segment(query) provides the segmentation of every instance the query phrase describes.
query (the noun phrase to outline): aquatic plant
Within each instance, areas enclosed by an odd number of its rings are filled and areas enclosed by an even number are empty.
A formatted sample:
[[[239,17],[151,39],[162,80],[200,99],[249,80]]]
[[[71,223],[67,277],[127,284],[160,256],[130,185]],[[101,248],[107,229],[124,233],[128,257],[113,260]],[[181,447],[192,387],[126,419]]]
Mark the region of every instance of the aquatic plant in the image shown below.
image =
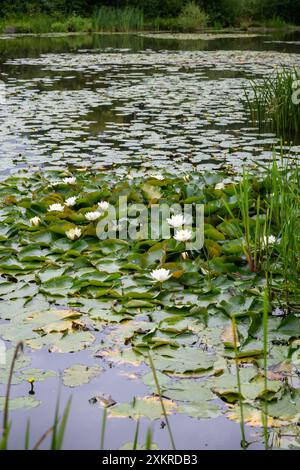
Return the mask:
[[[171,274],[169,270],[162,268],[161,269],[157,269],[152,271],[150,274],[153,280],[161,283],[167,280],[171,277]]]
[[[138,8],[129,6],[124,8],[117,8],[102,6],[97,10],[95,12],[93,18],[93,26],[96,31],[122,32],[126,32],[139,30],[143,30],[144,20],[144,16],[142,11]]]
[[[192,231],[187,229],[188,230],[178,230],[175,232],[174,239],[179,242],[185,242],[190,241],[193,237],[193,233]]]
[[[176,450],[175,442],[174,439],[169,421],[161,391],[157,374],[153,360],[150,353],[149,352],[148,357],[150,366],[153,376],[158,396],[159,396],[160,401],[163,413],[169,434],[172,447],[173,450]],[[148,445],[148,448],[151,448],[151,446]]]
[[[6,391],[5,401],[4,408],[3,419],[2,436],[0,442],[0,449],[4,451],[7,447],[8,439],[11,427],[11,423],[9,421],[9,409],[10,395],[12,383],[13,374],[16,361],[20,352],[22,352],[23,348],[23,343],[19,342],[16,346],[10,367],[8,381]]]
[[[156,380],[151,372],[141,378],[149,390],[149,395],[136,398],[130,403],[117,403],[111,398],[96,397],[93,402],[107,408],[102,417],[101,447],[105,447],[106,417],[158,420],[175,413],[201,418],[219,417],[227,403],[226,416],[236,421],[261,427],[266,414],[267,426],[281,426],[280,417],[283,408],[285,421],[292,425],[299,402],[298,391],[286,387],[274,366],[289,359],[298,368],[300,330],[297,320],[299,289],[297,284],[299,277],[299,171],[292,160],[286,165],[274,162],[254,176],[245,171],[242,179],[238,182],[235,175],[193,172],[186,178],[167,173],[159,180],[145,174],[128,178],[113,176],[107,173],[76,171],[76,188],[65,182],[66,172],[49,170],[42,173],[12,175],[0,185],[1,216],[0,267],[3,278],[0,284],[1,301],[0,318],[7,320],[0,325],[0,336],[16,345],[21,334],[27,347],[36,350],[46,347],[53,354],[90,350],[96,362],[100,356],[102,363],[89,368],[77,364],[63,371],[63,385],[71,387],[87,383],[113,363],[124,362],[149,363],[149,351],[155,365]],[[177,205],[177,217],[186,204],[204,204],[204,246],[187,251],[185,243],[174,240],[174,234],[163,240],[159,230],[143,239],[97,238],[95,221],[86,220],[85,213],[118,208],[119,198],[126,195],[130,202],[143,204],[150,220],[151,208],[161,201]],[[57,406],[54,423],[44,434],[52,437],[52,447],[61,448],[63,430],[69,411],[69,405],[59,426]],[[14,384],[33,376],[37,382],[42,371],[25,371],[24,366],[16,369]],[[29,396],[10,399],[10,409],[41,404]],[[96,342],[98,329],[105,330],[106,345]],[[161,220],[169,219],[181,231],[183,219],[166,216]],[[80,239],[69,237],[66,233],[77,228],[81,231]],[[47,211],[51,204],[63,204],[63,211]],[[76,205],[66,206],[65,201],[74,196],[76,190]],[[41,218],[39,225],[32,225],[29,220],[34,216]],[[137,446],[138,424],[135,436],[129,447]],[[26,429],[26,448],[29,444],[30,425]],[[268,412],[263,414],[266,396],[268,400]],[[280,309],[281,315],[271,315],[274,308]],[[4,365],[1,377],[7,377],[7,369]],[[213,401],[222,398],[223,408]],[[288,348],[277,343],[288,341]],[[238,367],[235,374],[231,372],[234,364]],[[270,365],[264,362],[267,353]],[[292,390],[293,403],[288,399]],[[193,213],[191,225],[196,221]]]
[[[208,15],[194,2],[192,1],[185,4],[177,20],[177,24],[180,29],[184,31],[195,31],[205,27],[208,21]]]
[[[250,81],[251,92],[245,91],[246,105],[254,124],[259,126],[260,131],[269,128],[275,132],[276,134],[284,139],[292,139],[300,133],[300,106],[299,101],[295,95],[296,91],[295,84],[299,89],[300,75],[297,69],[291,69],[284,68],[281,70],[277,70],[274,74],[255,81]]]

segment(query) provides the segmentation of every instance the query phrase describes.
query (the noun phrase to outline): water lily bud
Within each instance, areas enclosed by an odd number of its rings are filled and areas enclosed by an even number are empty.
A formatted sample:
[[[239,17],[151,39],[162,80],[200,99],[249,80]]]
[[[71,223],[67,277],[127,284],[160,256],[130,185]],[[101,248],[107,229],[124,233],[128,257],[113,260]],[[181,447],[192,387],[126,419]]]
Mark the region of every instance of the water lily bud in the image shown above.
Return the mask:
[[[30,219],[30,221],[31,225],[34,226],[38,226],[40,224],[41,220],[38,216],[36,216]]]

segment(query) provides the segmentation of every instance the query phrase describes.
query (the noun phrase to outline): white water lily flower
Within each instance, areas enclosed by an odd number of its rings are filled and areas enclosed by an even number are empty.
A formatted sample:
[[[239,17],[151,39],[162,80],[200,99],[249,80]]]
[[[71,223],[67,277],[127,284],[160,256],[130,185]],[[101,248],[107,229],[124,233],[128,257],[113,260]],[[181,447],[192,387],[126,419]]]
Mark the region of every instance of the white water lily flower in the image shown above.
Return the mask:
[[[92,212],[88,212],[85,214],[85,218],[89,221],[94,221],[101,217],[102,213],[98,212],[99,211],[96,211]]]
[[[77,227],[75,228],[73,228],[65,232],[67,237],[71,240],[75,240],[75,239],[80,237],[81,235],[81,229]]]
[[[75,184],[76,182],[76,178],[74,177],[67,177],[63,179],[63,183],[68,184]]]
[[[55,204],[50,205],[48,209],[48,211],[55,211],[60,212],[64,210],[64,206],[62,204],[58,203],[53,203]]]
[[[36,216],[30,219],[30,221],[31,225],[34,226],[38,226],[40,224],[41,220],[38,216]]]
[[[223,190],[225,188],[225,184],[223,182],[219,182],[221,183],[218,183],[215,185],[215,189],[218,190]]]
[[[161,181],[164,180],[164,176],[160,173],[150,173],[149,176],[150,177]]]
[[[274,245],[277,241],[276,237],[272,235],[268,236],[263,237],[263,238],[262,242],[263,246]]]
[[[54,182],[50,182],[49,184],[50,188],[52,186],[56,186],[61,184],[61,181],[52,181]]]
[[[159,282],[163,282],[167,280],[171,277],[171,274],[169,270],[162,268],[161,269],[157,269],[152,271],[150,274],[153,280]]]
[[[105,201],[102,201],[98,203],[98,207],[104,212],[107,211],[110,205],[109,203]]]
[[[180,230],[176,231],[175,236],[174,234],[174,239],[179,242],[186,242],[192,239],[193,238],[193,234],[192,231],[187,229],[188,230]]]
[[[67,198],[65,202],[66,206],[71,207],[75,205],[76,203],[76,198],[75,196],[73,197],[69,197],[68,200]]]
[[[180,214],[176,215],[174,215],[170,218],[167,219],[167,222],[171,227],[176,228],[182,227],[185,223],[185,218]]]

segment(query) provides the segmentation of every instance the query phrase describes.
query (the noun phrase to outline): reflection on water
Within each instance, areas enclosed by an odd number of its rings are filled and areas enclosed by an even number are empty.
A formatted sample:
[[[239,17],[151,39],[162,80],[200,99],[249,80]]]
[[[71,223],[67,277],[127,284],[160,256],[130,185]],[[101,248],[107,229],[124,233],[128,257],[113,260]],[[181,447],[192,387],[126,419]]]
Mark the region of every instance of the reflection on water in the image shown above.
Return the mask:
[[[31,447],[35,444],[41,436],[53,423],[54,412],[59,389],[61,396],[61,411],[72,394],[72,404],[70,416],[63,446],[68,449],[99,449],[100,443],[102,416],[101,406],[89,404],[90,398],[102,394],[110,394],[118,402],[130,402],[137,396],[147,395],[148,390],[141,380],[130,380],[124,375],[136,372],[136,368],[124,365],[121,367],[116,366],[111,369],[107,369],[89,384],[72,389],[60,385],[59,378],[51,378],[36,384],[35,389],[35,398],[41,401],[41,405],[31,410],[11,413],[14,418],[10,441],[10,449],[22,449],[26,427],[27,419],[31,419]],[[230,421],[224,417],[207,420],[201,420],[181,415],[171,415],[169,419],[176,445],[177,450],[219,450],[240,449],[241,434],[239,424]],[[45,368],[61,372],[72,364],[84,363],[94,365],[90,350],[71,354],[51,354],[45,350],[36,353],[32,354],[32,368]],[[133,441],[137,421],[130,419],[121,419],[109,418],[106,428],[105,448],[117,449],[127,442]],[[157,444],[160,449],[171,449],[170,440],[166,426],[161,426],[161,420],[157,420],[152,423],[153,435],[153,442]],[[250,449],[263,449],[259,434],[255,429],[246,427],[246,436],[249,442],[253,442]],[[142,418],[140,428],[139,441],[142,445],[146,440],[146,436],[150,421]],[[25,383],[13,387],[13,396],[26,395],[30,387]],[[41,448],[49,449],[50,437],[44,443]],[[4,387],[0,386],[0,393],[4,392]],[[143,372],[139,366],[139,373]]]

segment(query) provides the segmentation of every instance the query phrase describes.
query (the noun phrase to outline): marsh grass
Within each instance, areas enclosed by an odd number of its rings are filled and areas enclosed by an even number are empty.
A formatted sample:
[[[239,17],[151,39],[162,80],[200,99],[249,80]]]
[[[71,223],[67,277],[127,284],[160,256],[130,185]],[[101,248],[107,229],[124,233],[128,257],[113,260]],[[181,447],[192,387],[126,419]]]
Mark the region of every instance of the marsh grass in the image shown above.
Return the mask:
[[[283,309],[291,310],[296,309],[300,299],[299,285],[300,267],[300,211],[299,207],[300,195],[300,179],[299,166],[289,159],[282,159],[279,165],[274,158],[271,166],[261,168],[263,176],[261,180],[256,178],[250,180],[249,172],[244,172],[241,180],[234,193],[239,205],[239,217],[241,224],[236,226],[242,240],[244,253],[251,272],[264,273],[270,299],[275,297]],[[224,204],[230,217],[235,218],[228,204],[223,200]]]
[[[296,89],[295,86],[300,79],[300,74],[295,68],[293,69],[283,69],[261,80],[250,81],[250,92],[245,89],[246,107],[250,114],[253,124],[258,126],[261,131],[270,129],[282,138],[289,140],[294,138],[300,134],[300,104],[296,103],[295,96]]]
[[[0,450],[6,450],[7,448],[8,439],[11,427],[11,423],[9,421],[9,405],[11,388],[14,369],[17,358],[18,359],[19,355],[23,350],[23,343],[19,342],[16,347],[14,353],[9,373],[8,383],[7,384],[5,400],[3,418],[3,423],[2,436],[0,442]]]
[[[233,337],[234,349],[234,354],[236,370],[237,383],[238,393],[239,398],[238,398],[240,410],[240,427],[242,439],[241,442],[241,446],[244,450],[249,446],[248,442],[246,441],[245,430],[244,410],[243,405],[243,398],[241,385],[239,365],[238,352],[238,335],[237,330],[236,319],[234,315],[233,315],[231,320],[232,326]]]
[[[102,420],[101,437],[100,446],[100,450],[104,450],[104,446],[106,430],[107,416],[107,411],[106,407],[104,407],[103,412]]]
[[[263,266],[265,270],[268,281],[269,289],[269,296],[276,295],[283,304],[283,307],[288,310],[295,309],[299,303],[300,296],[299,291],[300,261],[300,213],[299,209],[300,193],[300,179],[299,166],[291,162],[283,162],[280,169],[275,160],[270,170],[267,182],[268,187],[265,230],[267,238],[274,226],[278,235],[276,244],[267,248],[267,258]],[[271,260],[275,257],[275,261]]]
[[[175,442],[173,436],[167,413],[164,404],[160,387],[158,379],[152,357],[151,358],[150,352],[148,355],[150,366],[153,376],[159,398],[161,405],[162,410],[165,420],[170,438],[171,443],[173,451],[174,450],[176,450]]]
[[[263,345],[264,367],[264,385],[265,395],[264,404],[262,412],[262,422],[263,426],[264,438],[265,449],[267,450],[269,447],[268,419],[268,403],[267,399],[268,381],[268,323],[269,301],[268,291],[266,288],[264,293],[263,316]]]
[[[54,422],[52,429],[53,429],[52,435],[51,450],[61,450],[65,433],[67,423],[71,405],[72,398],[69,398],[62,417],[61,420],[59,418],[60,398],[58,397],[56,406]]]
[[[142,30],[144,26],[144,17],[143,13],[140,9],[135,7],[115,8],[110,7],[102,6],[94,13],[93,20],[93,27],[95,31],[120,32],[125,32]]]
[[[66,33],[69,32],[88,32],[92,31],[92,19],[86,18],[76,15],[70,15],[62,18],[53,16],[39,14],[34,16],[14,16],[0,19],[0,33],[11,32],[26,34],[26,33],[35,34],[58,32]]]
[[[133,450],[137,450],[138,442],[139,433],[140,423],[140,419],[138,419],[137,422],[134,438],[133,446]]]

